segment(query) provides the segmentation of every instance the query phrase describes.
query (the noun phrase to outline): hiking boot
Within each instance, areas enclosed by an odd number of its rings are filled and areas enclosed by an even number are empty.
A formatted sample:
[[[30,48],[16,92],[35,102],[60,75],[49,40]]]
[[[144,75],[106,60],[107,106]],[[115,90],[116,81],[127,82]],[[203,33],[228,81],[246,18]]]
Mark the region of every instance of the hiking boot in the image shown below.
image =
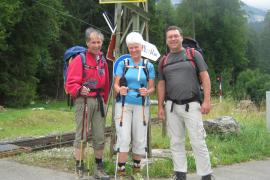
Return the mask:
[[[140,166],[137,167],[133,166],[133,174],[140,173],[141,171],[141,170]]]
[[[126,173],[125,169],[121,170],[122,169],[118,169],[117,172],[117,177],[121,180],[125,179],[126,175]]]
[[[109,174],[108,176],[104,170],[103,165],[103,163],[100,163],[95,165],[94,173],[94,177],[97,179],[105,180],[109,180],[110,179]]]
[[[78,178],[82,178],[85,171],[85,167],[83,163],[81,164],[77,164],[75,167],[75,173],[77,177]]]
[[[141,173],[140,172],[140,171],[136,173],[133,173],[133,175],[131,177],[132,180],[143,180],[144,179]]]
[[[215,180],[214,176],[210,174],[204,176],[202,176],[201,180]]]
[[[182,172],[180,172],[176,171],[173,176],[172,180],[186,180],[186,173]]]

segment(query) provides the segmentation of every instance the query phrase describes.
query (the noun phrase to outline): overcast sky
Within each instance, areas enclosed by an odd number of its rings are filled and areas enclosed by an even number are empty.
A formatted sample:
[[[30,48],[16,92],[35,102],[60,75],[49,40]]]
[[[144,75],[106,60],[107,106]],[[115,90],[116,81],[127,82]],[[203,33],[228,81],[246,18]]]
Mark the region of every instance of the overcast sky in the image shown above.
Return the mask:
[[[247,4],[260,9],[266,10],[270,10],[270,0],[240,0]]]

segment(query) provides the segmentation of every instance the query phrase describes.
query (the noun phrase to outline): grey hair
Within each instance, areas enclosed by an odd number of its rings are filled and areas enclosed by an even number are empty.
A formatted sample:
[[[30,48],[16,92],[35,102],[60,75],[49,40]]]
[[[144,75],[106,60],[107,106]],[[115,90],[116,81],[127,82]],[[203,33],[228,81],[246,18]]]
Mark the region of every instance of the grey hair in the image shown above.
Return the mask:
[[[86,41],[87,43],[90,39],[90,35],[93,33],[97,34],[100,38],[102,41],[103,43],[104,39],[104,35],[98,30],[91,27],[90,27],[86,29],[85,34]]]

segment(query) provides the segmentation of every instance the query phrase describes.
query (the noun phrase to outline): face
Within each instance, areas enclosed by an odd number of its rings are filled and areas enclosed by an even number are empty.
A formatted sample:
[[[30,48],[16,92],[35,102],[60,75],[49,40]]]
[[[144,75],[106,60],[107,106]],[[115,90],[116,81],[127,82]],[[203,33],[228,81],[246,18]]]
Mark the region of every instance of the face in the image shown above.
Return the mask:
[[[88,49],[89,52],[95,55],[99,53],[102,47],[102,43],[103,43],[101,39],[98,35],[99,34],[93,33],[91,33],[90,36],[89,40],[86,42]]]
[[[171,51],[177,51],[181,49],[182,48],[182,44],[183,38],[178,30],[171,30],[167,32],[166,35],[166,42],[168,46]]]
[[[140,44],[135,43],[133,44],[129,44],[128,46],[128,50],[131,56],[134,60],[140,60],[141,58],[142,45]]]

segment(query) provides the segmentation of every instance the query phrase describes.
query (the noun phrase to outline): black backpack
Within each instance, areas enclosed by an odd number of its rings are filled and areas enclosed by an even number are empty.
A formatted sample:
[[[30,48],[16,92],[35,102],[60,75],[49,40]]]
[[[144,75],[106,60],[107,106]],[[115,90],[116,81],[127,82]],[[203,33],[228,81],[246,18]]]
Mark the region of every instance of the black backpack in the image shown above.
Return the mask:
[[[199,45],[199,44],[196,40],[191,38],[192,37],[184,37],[182,44],[183,47],[187,49],[188,48],[193,48],[199,52],[200,52],[200,53],[203,57],[203,50]]]

